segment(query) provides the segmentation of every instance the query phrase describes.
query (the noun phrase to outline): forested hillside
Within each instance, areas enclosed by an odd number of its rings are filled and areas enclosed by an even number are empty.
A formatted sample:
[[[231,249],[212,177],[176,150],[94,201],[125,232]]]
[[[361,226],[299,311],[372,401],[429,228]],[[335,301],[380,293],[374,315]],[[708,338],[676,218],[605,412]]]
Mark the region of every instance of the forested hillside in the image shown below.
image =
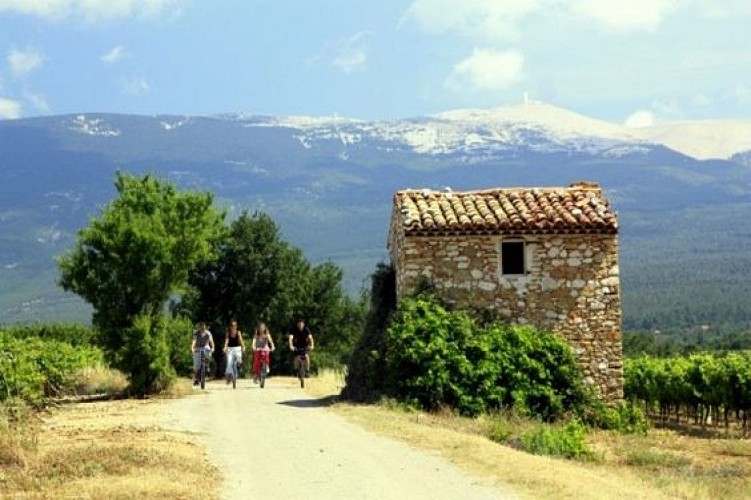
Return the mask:
[[[359,294],[377,263],[387,259],[386,242],[393,192],[407,188],[467,190],[501,186],[564,186],[581,179],[600,183],[618,214],[624,322],[626,330],[685,330],[707,324],[708,331],[747,331],[751,324],[751,293],[748,276],[751,265],[751,169],[739,161],[721,160],[699,161],[657,144],[619,144],[613,140],[566,142],[541,129],[515,127],[514,143],[501,144],[499,132],[480,125],[468,132],[478,140],[440,149],[446,122],[426,119],[380,124],[351,124],[314,128],[266,119],[159,117],[112,115],[76,115],[0,122],[0,323],[47,321],[90,321],[90,310],[77,298],[60,289],[55,258],[70,248],[77,233],[115,193],[111,184],[116,170],[136,173],[150,172],[185,188],[211,191],[232,220],[244,211],[268,213],[278,224],[285,239],[302,250],[313,263],[332,261],[343,269],[346,289],[353,295]],[[430,138],[431,151],[414,141]]]

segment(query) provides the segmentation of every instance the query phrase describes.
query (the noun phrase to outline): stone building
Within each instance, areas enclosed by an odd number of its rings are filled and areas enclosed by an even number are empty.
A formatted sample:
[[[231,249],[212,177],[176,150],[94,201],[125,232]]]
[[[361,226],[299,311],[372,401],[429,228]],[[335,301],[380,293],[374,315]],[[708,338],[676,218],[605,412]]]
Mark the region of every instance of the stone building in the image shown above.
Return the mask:
[[[621,315],[616,214],[597,183],[578,182],[566,187],[536,188],[501,188],[466,192],[407,190],[395,193],[388,245],[396,276],[398,298],[427,280],[446,301],[471,309],[489,309],[512,322],[532,325],[539,329],[555,332],[570,342],[577,356],[587,384],[594,385],[606,400],[620,400],[623,396]]]

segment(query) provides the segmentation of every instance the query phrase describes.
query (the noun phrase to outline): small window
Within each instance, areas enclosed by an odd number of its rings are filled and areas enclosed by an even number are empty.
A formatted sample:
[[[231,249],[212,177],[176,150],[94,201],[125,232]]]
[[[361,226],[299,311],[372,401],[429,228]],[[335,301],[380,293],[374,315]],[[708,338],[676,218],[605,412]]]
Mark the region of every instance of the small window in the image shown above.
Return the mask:
[[[526,274],[525,255],[525,243],[522,241],[512,241],[508,242],[502,242],[501,247],[501,269],[503,275],[521,275]]]

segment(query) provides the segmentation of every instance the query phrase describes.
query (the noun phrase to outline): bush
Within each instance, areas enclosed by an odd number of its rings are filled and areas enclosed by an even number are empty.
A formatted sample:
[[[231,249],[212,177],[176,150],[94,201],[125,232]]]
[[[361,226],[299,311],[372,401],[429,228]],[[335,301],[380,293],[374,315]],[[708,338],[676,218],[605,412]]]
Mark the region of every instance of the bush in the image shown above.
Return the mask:
[[[465,415],[474,415],[497,409],[512,408],[518,413],[550,420],[558,419],[587,401],[578,366],[568,343],[558,336],[527,327],[494,323],[481,327],[465,312],[451,312],[428,296],[403,300],[387,332],[385,362],[387,394],[409,402],[414,402],[431,411],[447,404]]]
[[[182,376],[191,376],[192,372],[192,356],[190,349],[192,334],[194,330],[194,326],[191,320],[185,317],[180,316],[175,318],[164,317],[160,323],[164,331],[164,337],[169,349],[169,357],[170,363],[176,373]]]
[[[548,424],[542,424],[538,427],[523,434],[520,439],[520,446],[523,450],[536,455],[592,460],[596,457],[588,448],[585,441],[586,427],[575,419],[563,426],[555,426]]]
[[[569,344],[563,339],[551,333],[539,331],[528,326],[508,325],[497,323],[492,323],[472,337],[469,350],[472,365],[476,367],[476,391],[491,408],[512,407],[517,413],[540,417],[546,420],[553,420],[561,417],[587,400],[579,368]]]
[[[122,367],[130,376],[130,391],[139,395],[161,392],[169,388],[175,377],[175,372],[170,363],[170,347],[167,341],[168,326],[170,322],[166,316],[162,315],[155,320],[147,315],[137,316],[132,327],[126,329],[123,333]]]
[[[649,423],[643,411],[631,402],[623,402],[615,406],[611,406],[593,398],[593,401],[587,405],[583,406],[579,412],[580,417],[585,424],[605,430],[609,430],[624,434],[633,434],[646,435],[649,428]]]
[[[465,383],[472,375],[472,368],[464,349],[473,333],[473,322],[466,313],[450,313],[430,298],[421,297],[413,300],[406,300],[401,303],[395,320],[388,329],[386,349],[387,383],[390,393],[400,398],[417,401],[426,410],[434,410],[444,405],[453,407],[464,413],[477,414],[485,409],[482,401],[474,397],[466,390]]]
[[[0,333],[6,333],[15,338],[39,338],[47,340],[54,340],[67,343],[75,346],[95,344],[98,337],[98,331],[93,327],[77,324],[40,323],[32,325],[17,325],[0,327]]]
[[[86,367],[101,364],[103,360],[103,352],[97,348],[83,345],[75,346],[65,342],[53,340],[45,340],[38,337],[16,338],[7,333],[0,333],[0,401],[15,397],[35,405],[41,404],[44,398],[72,392],[75,382],[75,372]]]
[[[370,306],[365,322],[362,334],[354,347],[347,365],[347,372],[342,397],[350,400],[362,402],[376,402],[385,392],[385,380],[383,376],[383,371],[385,367],[385,355],[388,323],[396,307],[396,290],[395,275],[393,267],[380,263],[371,277]]]

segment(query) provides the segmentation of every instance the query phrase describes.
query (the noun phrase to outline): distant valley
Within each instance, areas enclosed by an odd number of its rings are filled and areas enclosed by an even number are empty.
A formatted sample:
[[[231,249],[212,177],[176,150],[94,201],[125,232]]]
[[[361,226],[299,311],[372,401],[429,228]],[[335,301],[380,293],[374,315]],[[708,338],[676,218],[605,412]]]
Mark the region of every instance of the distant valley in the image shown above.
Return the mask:
[[[345,270],[346,286],[357,294],[378,262],[387,258],[385,244],[393,192],[406,187],[461,190],[503,186],[566,185],[579,179],[600,182],[619,214],[621,270],[625,327],[631,329],[692,328],[705,326],[748,330],[751,320],[751,122],[709,122],[631,129],[594,120],[542,103],[528,103],[517,106],[484,110],[458,110],[427,117],[381,122],[329,117],[275,117],[237,114],[205,117],[84,114],[0,121],[0,323],[39,321],[88,321],[90,312],[78,298],[64,294],[55,284],[57,273],[54,257],[70,248],[77,232],[114,194],[114,171],[153,172],[186,188],[212,191],[233,217],[245,210],[267,212],[280,224],[285,237],[315,262],[331,260]]]

